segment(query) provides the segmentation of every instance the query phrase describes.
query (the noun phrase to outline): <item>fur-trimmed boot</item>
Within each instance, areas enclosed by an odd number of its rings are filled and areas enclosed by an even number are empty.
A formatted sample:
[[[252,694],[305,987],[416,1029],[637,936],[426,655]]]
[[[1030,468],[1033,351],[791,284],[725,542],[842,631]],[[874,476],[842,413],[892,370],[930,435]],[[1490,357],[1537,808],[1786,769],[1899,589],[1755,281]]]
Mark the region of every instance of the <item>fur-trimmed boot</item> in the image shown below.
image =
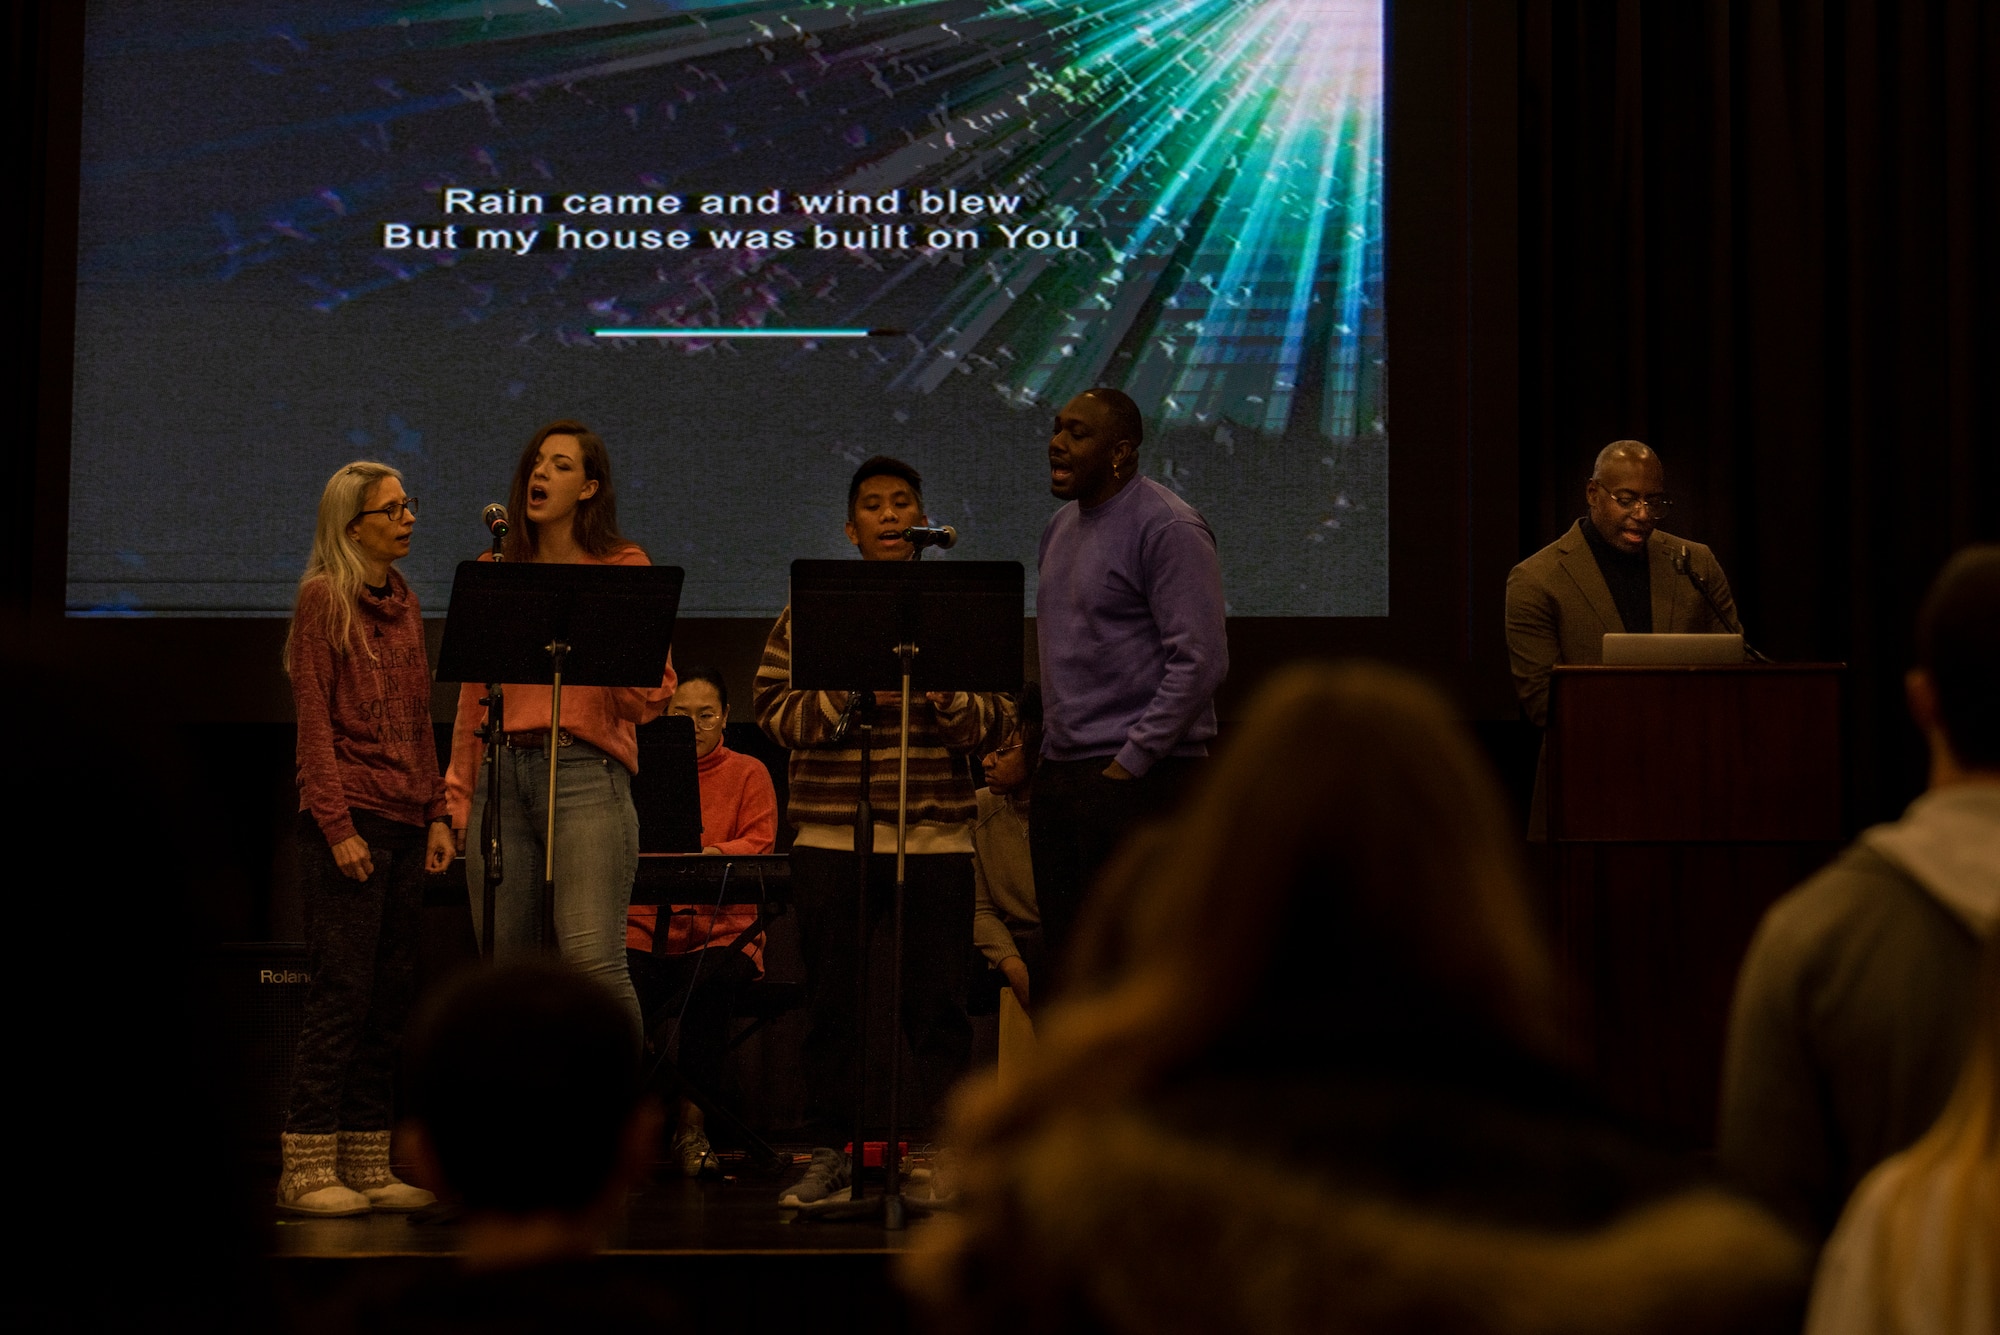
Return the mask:
[[[342,1217],[368,1213],[372,1207],[367,1196],[342,1184],[337,1170],[339,1153],[338,1138],[335,1134],[304,1134],[284,1133],[281,1137],[282,1170],[278,1188],[278,1207],[293,1213],[325,1217]]]
[[[433,1193],[402,1181],[395,1176],[390,1165],[391,1133],[387,1130],[366,1132],[342,1131],[338,1137],[338,1180],[343,1186],[361,1194],[373,1208],[386,1211],[415,1211],[431,1205],[436,1199]]]

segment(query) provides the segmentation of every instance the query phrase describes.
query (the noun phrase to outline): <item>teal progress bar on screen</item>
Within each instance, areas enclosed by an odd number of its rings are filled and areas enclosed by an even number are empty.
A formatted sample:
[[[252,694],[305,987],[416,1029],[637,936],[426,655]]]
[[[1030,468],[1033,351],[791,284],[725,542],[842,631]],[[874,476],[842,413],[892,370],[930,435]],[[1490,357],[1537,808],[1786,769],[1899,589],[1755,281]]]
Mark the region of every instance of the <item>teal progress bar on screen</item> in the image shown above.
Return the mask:
[[[884,328],[763,328],[757,327],[725,328],[603,328],[593,330],[594,336],[602,338],[690,339],[753,338],[829,339],[844,338],[893,337],[903,335],[903,330]]]

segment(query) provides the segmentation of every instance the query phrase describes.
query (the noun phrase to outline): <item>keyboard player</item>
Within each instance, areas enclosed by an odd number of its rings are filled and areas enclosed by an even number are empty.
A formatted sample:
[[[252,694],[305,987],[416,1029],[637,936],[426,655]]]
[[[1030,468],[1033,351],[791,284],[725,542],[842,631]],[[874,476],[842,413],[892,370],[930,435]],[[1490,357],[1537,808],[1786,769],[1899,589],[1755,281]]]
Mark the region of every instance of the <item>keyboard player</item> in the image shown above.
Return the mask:
[[[756,905],[674,904],[662,929],[656,905],[633,905],[628,912],[627,945],[634,984],[649,1020],[665,1009],[680,1013],[678,1067],[688,1080],[711,1097],[718,1097],[728,1048],[728,1028],[739,988],[762,975],[763,933],[744,939],[757,923]],[[710,667],[682,667],[668,713],[688,717],[694,726],[704,854],[713,855],[762,855],[774,852],[777,814],[774,785],[762,762],[722,744],[728,713],[727,687],[720,673]],[[721,1167],[708,1142],[702,1109],[684,1096],[680,1098],[670,1157],[685,1177],[716,1175]]]

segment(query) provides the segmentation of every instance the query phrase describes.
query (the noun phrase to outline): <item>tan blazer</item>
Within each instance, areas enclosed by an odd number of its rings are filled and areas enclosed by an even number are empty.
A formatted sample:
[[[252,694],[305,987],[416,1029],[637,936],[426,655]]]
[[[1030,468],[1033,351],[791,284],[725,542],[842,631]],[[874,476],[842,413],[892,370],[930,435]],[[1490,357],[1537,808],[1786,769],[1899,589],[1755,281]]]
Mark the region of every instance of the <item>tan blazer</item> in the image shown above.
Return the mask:
[[[1513,568],[1506,587],[1506,636],[1516,690],[1525,715],[1538,727],[1546,726],[1551,670],[1558,664],[1600,664],[1603,634],[1626,630],[1579,521],[1559,539]],[[1707,546],[1655,530],[1647,542],[1654,631],[1665,633],[1716,633],[1733,629],[1718,619],[1688,579],[1673,568],[1676,555],[1686,546],[1692,571],[1704,577],[1713,596],[1732,622],[1737,618],[1726,577]]]

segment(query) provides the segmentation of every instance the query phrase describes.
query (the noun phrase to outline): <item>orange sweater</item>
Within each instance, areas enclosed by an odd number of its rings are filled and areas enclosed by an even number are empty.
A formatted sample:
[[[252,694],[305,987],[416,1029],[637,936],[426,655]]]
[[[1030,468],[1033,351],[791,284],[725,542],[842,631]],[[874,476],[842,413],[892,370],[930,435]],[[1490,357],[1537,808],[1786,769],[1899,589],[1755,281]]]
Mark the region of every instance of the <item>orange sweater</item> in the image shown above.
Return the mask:
[[[759,760],[719,745],[697,765],[703,829],[703,847],[717,847],[726,855],[767,855],[774,851],[777,816],[774,785],[766,768]],[[718,909],[713,905],[673,905],[663,953],[675,954],[731,945],[756,921],[757,909],[749,904]],[[627,948],[652,953],[658,921],[658,908],[652,905],[635,905],[629,909]],[[762,972],[761,941],[748,953]]]
[[[561,727],[568,733],[616,758],[630,771],[637,772],[637,727],[663,713],[677,685],[670,654],[658,688],[565,687]],[[487,711],[479,702],[484,691],[481,685],[467,682],[462,688],[454,729],[451,761],[446,777],[447,808],[454,827],[464,829],[468,823],[472,787],[477,781],[484,748],[476,733],[484,724]],[[504,689],[504,722],[508,732],[547,731],[551,720],[551,688],[545,684],[505,684]],[[630,544],[602,560],[588,559],[586,564],[649,565],[649,559],[641,548]]]

